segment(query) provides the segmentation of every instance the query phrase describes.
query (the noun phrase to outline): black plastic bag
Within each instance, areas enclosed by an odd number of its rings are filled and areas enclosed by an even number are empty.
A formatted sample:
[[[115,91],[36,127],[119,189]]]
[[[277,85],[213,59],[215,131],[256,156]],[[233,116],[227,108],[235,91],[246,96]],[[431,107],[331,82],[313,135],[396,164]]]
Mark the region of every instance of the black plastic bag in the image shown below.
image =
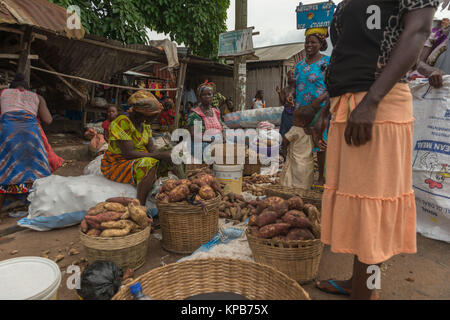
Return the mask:
[[[78,295],[85,300],[110,300],[118,291],[121,285],[121,280],[124,272],[115,263],[108,261],[96,261],[88,266],[81,275],[81,280],[80,289],[78,290]]]

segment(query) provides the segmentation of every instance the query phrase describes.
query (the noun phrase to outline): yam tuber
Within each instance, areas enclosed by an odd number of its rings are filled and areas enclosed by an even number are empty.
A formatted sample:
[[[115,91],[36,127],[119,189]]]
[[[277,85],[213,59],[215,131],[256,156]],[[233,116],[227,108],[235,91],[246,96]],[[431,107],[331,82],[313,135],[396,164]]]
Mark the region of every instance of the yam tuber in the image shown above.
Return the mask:
[[[176,187],[171,191],[169,193],[169,201],[172,202],[179,202],[186,199],[189,195],[190,193],[189,187],[185,185],[180,185]]]
[[[108,229],[101,232],[100,237],[120,237],[128,235],[131,231],[131,227],[126,227],[128,228],[120,229]]]
[[[124,213],[114,212],[113,212],[107,211],[109,212],[104,212],[99,214],[95,216],[85,216],[85,218],[89,224],[89,221],[92,221],[101,224],[102,222],[115,221],[120,219]]]
[[[114,197],[106,200],[106,202],[120,203],[121,204],[125,206],[129,206],[127,205],[135,198],[119,197]]]
[[[270,224],[274,224],[276,221],[278,216],[276,212],[266,210],[258,216],[257,216],[256,220],[256,224],[260,227],[262,227]]]
[[[303,200],[299,197],[293,197],[287,200],[289,205],[289,210],[303,210],[304,206]]]
[[[104,208],[108,211],[118,212],[123,213],[126,211],[126,207],[119,203],[114,203],[111,202],[104,204]]]
[[[169,203],[169,195],[166,193],[160,193],[156,196],[156,200],[160,202],[161,203]]]
[[[286,235],[286,240],[314,240],[314,235],[307,229],[296,228],[292,228],[289,232],[287,236]]]
[[[304,214],[305,213],[295,210],[291,210],[284,215],[282,219],[283,221],[284,222],[289,224],[293,227],[304,228],[311,228],[312,226],[310,222]]]
[[[98,229],[90,229],[87,233],[87,235],[94,237],[99,237],[102,231]]]
[[[290,224],[284,223],[281,223],[277,224],[273,224],[267,225],[259,229],[259,233],[260,237],[268,239],[276,236],[283,235],[287,235],[288,232],[291,226]]]
[[[199,192],[200,197],[205,200],[210,200],[214,198],[215,197],[215,193],[213,189],[209,186],[208,185],[201,187],[201,188]]]
[[[160,192],[169,192],[176,188],[180,183],[179,180],[169,179],[171,180],[167,180],[162,186],[160,190]]]
[[[140,206],[135,205],[134,203],[130,203],[129,207],[128,207],[130,214],[131,219],[135,222],[136,222],[138,226],[142,228],[146,228],[149,224],[147,219],[146,208],[139,205]]]
[[[86,233],[88,231],[89,227],[85,219],[84,218],[80,224],[80,228],[83,233]]]
[[[104,229],[124,229],[129,227],[131,228],[130,223],[129,225],[128,220],[120,220],[118,221],[110,221],[101,223],[101,227]]]

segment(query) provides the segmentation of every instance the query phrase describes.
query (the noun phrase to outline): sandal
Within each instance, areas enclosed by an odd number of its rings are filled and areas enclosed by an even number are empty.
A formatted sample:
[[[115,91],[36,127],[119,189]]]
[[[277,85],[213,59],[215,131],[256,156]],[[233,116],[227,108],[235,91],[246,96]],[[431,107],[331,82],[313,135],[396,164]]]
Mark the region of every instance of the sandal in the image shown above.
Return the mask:
[[[327,282],[333,286],[337,291],[331,291],[327,289],[319,287],[320,282],[316,282],[316,287],[320,290],[327,293],[332,294],[342,295],[349,296],[351,295],[351,293],[345,290],[338,285],[336,284],[334,280],[327,280]]]

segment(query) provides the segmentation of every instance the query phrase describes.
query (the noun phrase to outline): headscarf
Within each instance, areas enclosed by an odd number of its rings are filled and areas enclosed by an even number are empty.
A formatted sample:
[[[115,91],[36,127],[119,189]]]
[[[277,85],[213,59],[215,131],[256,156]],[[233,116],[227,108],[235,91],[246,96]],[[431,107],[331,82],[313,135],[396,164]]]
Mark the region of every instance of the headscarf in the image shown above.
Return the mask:
[[[13,89],[21,86],[28,90],[29,88],[28,82],[25,79],[25,75],[21,73],[16,73],[13,81],[11,82],[10,87],[11,88]]]
[[[128,98],[128,103],[131,107],[128,112],[137,112],[144,115],[149,117],[158,115],[163,109],[162,105],[153,94],[147,91],[142,90],[136,92]]]
[[[198,97],[200,97],[202,92],[205,88],[208,88],[212,90],[214,95],[216,91],[216,86],[213,82],[209,82],[207,78],[206,81],[204,83],[200,84],[198,88],[197,89],[197,93]]]
[[[320,51],[326,51],[328,47],[327,39],[328,35],[328,28],[310,28],[306,30],[305,34],[306,38],[310,36],[314,36],[318,38],[321,45]]]

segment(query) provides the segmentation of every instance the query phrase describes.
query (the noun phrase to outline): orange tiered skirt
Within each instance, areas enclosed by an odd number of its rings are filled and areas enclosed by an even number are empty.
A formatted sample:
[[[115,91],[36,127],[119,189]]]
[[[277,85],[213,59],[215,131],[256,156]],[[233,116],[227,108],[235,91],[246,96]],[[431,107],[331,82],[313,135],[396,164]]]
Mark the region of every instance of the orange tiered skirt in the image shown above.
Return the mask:
[[[327,179],[323,196],[322,211],[322,242],[331,245],[331,252],[355,254],[360,262],[367,264],[379,264],[400,253],[416,253],[416,212],[414,194],[412,187],[412,155],[413,121],[412,98],[408,84],[398,83],[379,105],[373,128],[372,141],[360,147],[346,145],[344,134],[349,115],[364,97],[366,93],[346,94],[331,100],[332,119],[329,134],[326,165]]]

